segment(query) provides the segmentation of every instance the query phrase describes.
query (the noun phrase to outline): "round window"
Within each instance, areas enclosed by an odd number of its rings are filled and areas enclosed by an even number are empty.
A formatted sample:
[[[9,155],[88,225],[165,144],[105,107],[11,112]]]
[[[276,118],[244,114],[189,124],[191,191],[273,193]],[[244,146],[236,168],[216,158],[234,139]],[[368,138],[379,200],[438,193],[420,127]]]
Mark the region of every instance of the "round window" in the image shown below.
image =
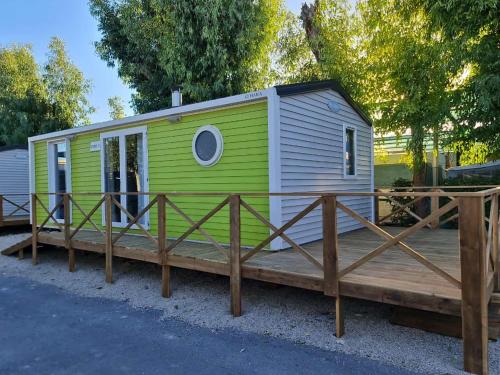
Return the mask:
[[[200,165],[205,166],[211,166],[218,162],[223,152],[223,140],[222,135],[216,127],[208,125],[199,128],[193,138],[192,147],[193,156]]]

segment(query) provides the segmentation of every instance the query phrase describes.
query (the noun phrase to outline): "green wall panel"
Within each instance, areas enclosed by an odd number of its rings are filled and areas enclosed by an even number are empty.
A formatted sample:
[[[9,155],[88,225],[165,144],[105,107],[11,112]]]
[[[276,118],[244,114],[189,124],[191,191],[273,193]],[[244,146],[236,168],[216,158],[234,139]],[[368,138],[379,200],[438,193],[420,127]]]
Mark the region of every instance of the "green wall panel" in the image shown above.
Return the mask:
[[[268,178],[268,147],[267,102],[261,102],[186,116],[174,124],[164,120],[148,123],[136,124],[132,127],[147,125],[147,133],[149,168],[149,191],[157,192],[267,192],[269,184]],[[101,192],[101,175],[100,152],[90,152],[90,143],[100,139],[100,132],[76,135],[71,143],[72,187],[74,193],[83,192]],[[224,137],[224,151],[221,159],[216,165],[209,167],[200,166],[195,160],[191,150],[192,139],[199,126],[212,125],[218,127]],[[194,220],[198,220],[221,201],[224,197],[173,197],[172,200]],[[257,244],[269,234],[267,228],[242,208],[242,244],[249,246]],[[37,192],[47,191],[47,152],[46,141],[36,143],[35,149],[36,187]],[[227,206],[202,227],[223,244],[228,242],[229,215]],[[177,237],[188,228],[189,224],[171,209],[167,207],[167,232],[169,237]],[[269,218],[269,198],[244,198],[265,216]],[[75,195],[75,198],[85,211],[89,212],[98,200],[97,196]],[[152,231],[156,233],[157,210],[155,206],[150,212],[150,224]],[[73,211],[73,222],[76,226],[82,219],[82,215],[74,206]],[[101,209],[93,216],[94,222],[101,224]],[[204,240],[197,234],[192,234],[189,239]]]

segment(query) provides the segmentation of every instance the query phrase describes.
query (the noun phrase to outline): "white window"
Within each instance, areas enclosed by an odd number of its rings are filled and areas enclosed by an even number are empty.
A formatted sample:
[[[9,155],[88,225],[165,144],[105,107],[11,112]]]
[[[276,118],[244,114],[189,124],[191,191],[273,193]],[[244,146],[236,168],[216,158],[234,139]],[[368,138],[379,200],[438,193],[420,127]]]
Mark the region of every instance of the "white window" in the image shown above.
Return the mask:
[[[218,128],[208,125],[198,129],[193,138],[192,143],[192,152],[195,159],[200,165],[207,167],[216,164],[221,158],[223,151],[223,138],[221,133]]]
[[[48,142],[48,189],[49,193],[65,193],[71,191],[71,179],[70,156],[70,141],[66,139],[59,140]],[[49,197],[49,210],[51,210],[63,201],[63,195],[50,194]],[[64,208],[62,205],[54,212],[54,217],[59,221],[64,222]]]
[[[356,167],[357,158],[356,151],[357,148],[356,143],[357,139],[356,134],[356,130],[351,127],[344,127],[344,175],[347,177],[351,177],[356,176],[357,172]]]
[[[125,192],[129,193],[144,192],[148,192],[147,153],[147,146],[146,127],[127,129],[119,131],[101,134],[101,162],[102,190],[105,192]],[[134,218],[147,204],[148,198],[144,195],[123,195],[117,194],[113,196]],[[116,226],[126,226],[130,219],[117,205],[113,205],[112,212],[113,224]],[[146,214],[139,221],[141,224],[148,225],[148,215]]]

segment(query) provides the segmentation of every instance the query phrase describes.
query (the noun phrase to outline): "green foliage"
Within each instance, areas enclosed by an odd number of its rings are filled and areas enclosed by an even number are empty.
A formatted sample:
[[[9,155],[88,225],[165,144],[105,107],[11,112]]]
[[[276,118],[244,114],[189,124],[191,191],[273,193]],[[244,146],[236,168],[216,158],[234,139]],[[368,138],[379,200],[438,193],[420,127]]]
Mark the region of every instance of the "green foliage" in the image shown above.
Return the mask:
[[[48,58],[44,66],[42,74],[43,83],[47,91],[47,99],[49,108],[48,115],[48,122],[46,131],[52,131],[65,129],[70,127],[89,124],[89,120],[88,115],[94,111],[87,99],[86,95],[91,92],[91,86],[90,81],[85,79],[82,72],[74,65],[68,56],[62,40],[55,37],[50,40]]]
[[[489,148],[489,153],[498,155],[500,151],[500,8],[498,0],[419,0],[410,4],[410,11],[414,11],[415,7],[422,7],[430,16],[432,31],[441,33],[446,44],[453,52],[450,56],[450,62],[453,66],[453,71],[456,95],[453,105],[453,138],[450,142],[460,141],[469,145],[478,142],[486,144]]]
[[[486,163],[491,152],[489,148],[486,144],[482,143],[473,143],[469,141],[465,142],[461,141],[456,141],[447,146],[447,149],[460,155],[460,165],[463,166],[475,164],[479,164]]]
[[[270,52],[282,21],[282,0],[206,0],[202,1],[186,0],[125,0],[121,1],[107,0],[90,0],[90,11],[97,20],[103,37],[96,45],[99,55],[110,65],[118,65],[119,75],[138,93],[132,97],[136,112],[142,113],[170,106],[170,90],[174,86],[182,83],[184,100],[188,103],[236,94],[264,87],[271,77],[271,63]]]
[[[76,66],[72,64],[66,54],[63,42],[57,38],[53,38],[49,46],[48,60],[42,69],[37,65],[30,46],[26,45],[0,48],[0,144],[21,144],[26,143],[28,137],[47,132],[65,129],[71,127],[88,123],[88,116],[93,110],[85,97],[90,91],[90,85]]]
[[[277,39],[273,49],[272,55],[274,62],[271,81],[284,84],[309,81],[320,79],[319,67],[309,45],[304,31],[302,27],[300,18],[288,10],[284,16],[283,24],[279,31]]]
[[[121,98],[117,96],[112,97],[108,98],[108,105],[110,110],[109,114],[111,119],[120,119],[125,117],[125,112],[123,103]]]
[[[11,144],[21,144],[26,142],[26,135],[30,135],[40,131],[45,120],[44,111],[38,110],[46,106],[46,91],[30,46],[11,46],[13,47],[0,49],[0,145]]]

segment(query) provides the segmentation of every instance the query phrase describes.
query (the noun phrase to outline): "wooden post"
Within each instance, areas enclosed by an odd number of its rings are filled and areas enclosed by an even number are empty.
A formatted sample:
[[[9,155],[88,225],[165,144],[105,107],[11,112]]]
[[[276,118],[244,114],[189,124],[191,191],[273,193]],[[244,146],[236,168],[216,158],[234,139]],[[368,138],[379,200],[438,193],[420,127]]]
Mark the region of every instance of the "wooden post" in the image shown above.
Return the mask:
[[[439,209],[439,196],[431,196],[431,215]],[[436,217],[435,219],[430,222],[431,229],[438,229],[440,225],[440,217]],[[437,189],[433,189],[430,191],[434,192],[437,192]]]
[[[494,261],[494,291],[496,292],[500,292],[500,264],[499,231],[499,195],[495,193],[492,197],[491,209],[493,214],[491,216],[491,221],[488,225],[492,225],[492,236],[491,240],[492,246],[491,250],[492,252],[492,257]]]
[[[38,263],[37,240],[37,229],[38,231],[37,224],[37,197],[35,193],[34,193],[32,194],[31,195],[31,210],[32,232],[32,264],[35,265]]]
[[[3,223],[4,219],[3,202],[3,195],[0,195],[0,227]]]
[[[166,251],[166,196],[162,194],[158,196],[157,202],[158,212],[158,254],[162,269],[162,289],[161,293],[163,297],[167,298],[171,296],[170,281],[170,267],[168,264],[168,254]]]
[[[65,246],[68,251],[68,268],[69,272],[75,272],[75,251],[72,247],[70,236],[71,236],[71,229],[70,198],[68,193],[63,195],[64,219],[64,226]]]
[[[324,295],[336,297],[336,336],[341,337],[344,333],[344,320],[342,302],[340,297],[338,271],[338,247],[337,224],[337,215],[336,217],[337,204],[335,196],[325,196],[323,199],[323,256],[324,282]]]
[[[106,193],[105,200],[105,224],[106,228],[105,231],[106,235],[105,252],[105,262],[106,282],[111,284],[113,280],[112,271],[112,257],[113,247],[112,218],[112,198],[110,193]]]
[[[488,370],[488,310],[487,287],[487,267],[484,219],[484,197],[461,197],[459,203],[460,260],[461,265],[462,299],[462,327],[464,359],[464,370],[476,374],[486,374]]]
[[[380,202],[378,194],[373,197],[374,205],[374,222],[377,226],[378,225],[380,224]],[[375,189],[374,192],[379,192],[379,189]]]
[[[230,200],[230,260],[229,258],[230,266],[230,282],[231,304],[231,313],[236,317],[241,316],[241,269],[240,256],[241,236],[240,232],[241,228],[240,217],[240,195],[231,195]]]

